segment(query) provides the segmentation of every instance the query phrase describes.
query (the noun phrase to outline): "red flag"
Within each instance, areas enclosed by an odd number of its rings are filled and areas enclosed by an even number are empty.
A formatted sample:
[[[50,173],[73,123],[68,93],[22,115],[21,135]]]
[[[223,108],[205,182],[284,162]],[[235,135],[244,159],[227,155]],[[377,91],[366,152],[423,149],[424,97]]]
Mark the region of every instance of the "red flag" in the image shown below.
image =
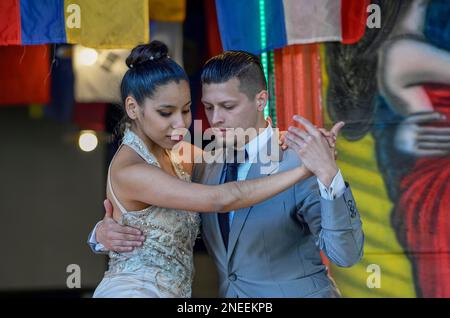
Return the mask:
[[[48,45],[37,45],[35,46],[0,46],[0,104],[28,104],[32,103],[39,104],[48,104],[50,97],[50,72],[49,49]]]
[[[19,0],[0,0],[0,45],[19,45],[21,42],[20,4]]]
[[[342,43],[347,44],[353,44],[357,42],[364,36],[366,27],[367,15],[367,8],[370,3],[370,0],[341,0],[341,12],[342,34]]]

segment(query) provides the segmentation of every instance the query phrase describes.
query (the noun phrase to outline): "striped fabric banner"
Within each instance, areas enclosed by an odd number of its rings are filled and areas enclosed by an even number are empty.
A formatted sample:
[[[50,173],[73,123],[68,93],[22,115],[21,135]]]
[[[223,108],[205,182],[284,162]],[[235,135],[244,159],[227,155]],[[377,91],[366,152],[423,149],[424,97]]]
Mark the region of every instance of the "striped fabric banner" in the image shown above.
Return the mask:
[[[225,50],[244,50],[256,54],[294,44],[315,43],[329,41],[340,41],[344,43],[355,43],[364,35],[367,16],[366,10],[370,0],[252,0],[240,1],[216,0],[217,12],[222,43]]]

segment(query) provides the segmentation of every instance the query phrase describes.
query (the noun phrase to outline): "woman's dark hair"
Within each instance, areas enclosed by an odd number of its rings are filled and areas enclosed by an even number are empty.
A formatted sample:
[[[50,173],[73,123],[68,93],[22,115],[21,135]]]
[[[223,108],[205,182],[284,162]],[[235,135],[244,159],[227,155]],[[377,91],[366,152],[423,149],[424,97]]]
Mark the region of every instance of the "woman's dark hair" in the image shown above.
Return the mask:
[[[131,122],[131,120],[126,113],[125,108],[125,101],[128,96],[132,96],[141,107],[146,97],[151,99],[158,87],[173,82],[178,83],[183,80],[188,81],[188,77],[182,67],[169,57],[167,47],[164,43],[155,40],[148,44],[140,45],[134,48],[126,59],[126,63],[129,68],[123,77],[120,88],[121,94],[121,98],[124,111],[124,115],[119,125],[119,134],[122,134],[125,129]]]

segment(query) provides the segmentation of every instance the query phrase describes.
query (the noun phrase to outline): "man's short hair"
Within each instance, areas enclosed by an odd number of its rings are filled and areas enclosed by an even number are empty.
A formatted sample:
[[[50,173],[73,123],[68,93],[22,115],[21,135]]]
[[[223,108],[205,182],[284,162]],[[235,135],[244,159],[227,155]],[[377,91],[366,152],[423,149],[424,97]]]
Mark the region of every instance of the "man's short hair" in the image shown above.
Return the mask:
[[[260,60],[256,55],[243,51],[226,51],[221,54],[213,57],[207,61],[202,70],[201,79],[202,84],[216,84],[223,83],[235,77],[241,82],[239,88],[241,92],[247,95],[249,99],[253,99],[257,93],[268,88]]]

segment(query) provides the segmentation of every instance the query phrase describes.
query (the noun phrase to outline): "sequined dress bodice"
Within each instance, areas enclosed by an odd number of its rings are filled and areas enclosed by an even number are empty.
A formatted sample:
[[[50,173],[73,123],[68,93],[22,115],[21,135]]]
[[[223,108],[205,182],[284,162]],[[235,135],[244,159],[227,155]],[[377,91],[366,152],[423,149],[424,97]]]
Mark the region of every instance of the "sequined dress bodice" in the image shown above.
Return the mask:
[[[193,247],[199,231],[200,219],[199,214],[185,211],[155,206],[151,206],[142,210],[123,213],[119,223],[137,228],[143,232],[146,238],[142,246],[129,253],[123,253],[109,252],[109,268],[104,277],[123,273],[138,272],[145,272],[144,280],[150,280],[159,289],[171,297],[190,297],[192,281],[194,273],[193,258]],[[161,167],[154,156],[150,153],[141,139],[130,130],[126,130],[122,145],[126,145],[135,151],[149,164]],[[190,175],[183,170],[180,164],[173,163],[174,169],[180,179],[190,182]]]

